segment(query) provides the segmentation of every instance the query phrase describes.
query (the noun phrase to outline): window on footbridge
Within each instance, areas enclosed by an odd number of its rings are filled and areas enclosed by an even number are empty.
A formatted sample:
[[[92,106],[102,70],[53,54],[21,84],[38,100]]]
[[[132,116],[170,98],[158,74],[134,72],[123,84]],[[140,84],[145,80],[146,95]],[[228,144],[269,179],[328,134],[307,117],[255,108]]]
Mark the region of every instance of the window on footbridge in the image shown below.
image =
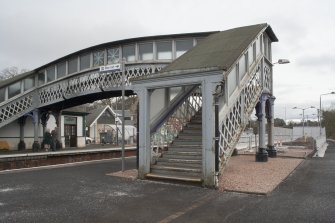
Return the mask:
[[[65,76],[66,74],[66,62],[62,62],[62,63],[57,64],[57,78],[60,78]]]
[[[1,88],[0,91],[0,103],[5,101],[5,96],[6,88]]]
[[[123,58],[125,58],[127,62],[134,62],[136,58],[135,55],[135,45],[130,45],[126,46],[123,46],[122,51]]]
[[[177,58],[182,55],[186,52],[193,47],[193,39],[189,39],[185,40],[176,40],[176,58]]]
[[[90,55],[92,54],[88,54],[80,56],[80,70],[82,70],[90,68]]]
[[[172,41],[165,41],[163,42],[156,42],[157,54],[157,60],[171,60],[172,58]]]
[[[74,58],[68,61],[68,74],[70,74],[74,73],[78,71],[78,59],[76,58]]]
[[[51,81],[55,80],[55,67],[53,66],[47,69],[47,82],[51,82]]]
[[[118,47],[114,48],[111,48],[107,50],[107,64],[112,64],[117,63],[119,62],[120,54],[120,48]]]
[[[11,98],[21,93],[21,81],[19,81],[13,84],[9,85],[8,90],[8,98]]]
[[[95,67],[104,65],[105,55],[105,51],[103,50],[95,52],[93,54],[93,66]]]
[[[45,84],[45,74],[46,73],[42,72],[38,74],[38,86],[41,86]]]
[[[153,60],[153,43],[142,43],[140,44],[139,45],[139,58],[142,62],[143,61]]]
[[[35,77],[33,76],[29,77],[28,77],[24,79],[24,91],[26,91],[32,89],[34,86],[35,88]]]

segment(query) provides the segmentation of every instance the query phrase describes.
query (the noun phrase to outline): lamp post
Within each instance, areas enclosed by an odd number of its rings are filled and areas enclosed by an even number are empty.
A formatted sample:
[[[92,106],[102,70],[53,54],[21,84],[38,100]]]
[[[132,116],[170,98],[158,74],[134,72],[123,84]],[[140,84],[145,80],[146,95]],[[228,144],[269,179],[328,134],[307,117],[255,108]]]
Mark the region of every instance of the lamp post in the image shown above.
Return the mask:
[[[305,108],[294,107],[291,109],[298,109],[302,110],[302,117],[303,131],[303,137],[305,137],[304,124],[304,112],[306,109],[315,108],[314,106],[312,106]]]
[[[321,102],[321,97],[325,95],[335,94],[335,92],[331,92],[329,93],[321,94],[320,96],[320,100],[319,115],[320,129],[320,137],[322,133],[321,120],[323,119],[321,117],[322,113],[321,115],[322,111]]]
[[[273,63],[273,65],[276,64],[287,64],[291,62],[287,59],[279,59],[277,62]]]
[[[122,59],[121,63],[122,69],[122,124],[121,122],[122,126],[122,172],[124,172],[125,168],[125,59]]]

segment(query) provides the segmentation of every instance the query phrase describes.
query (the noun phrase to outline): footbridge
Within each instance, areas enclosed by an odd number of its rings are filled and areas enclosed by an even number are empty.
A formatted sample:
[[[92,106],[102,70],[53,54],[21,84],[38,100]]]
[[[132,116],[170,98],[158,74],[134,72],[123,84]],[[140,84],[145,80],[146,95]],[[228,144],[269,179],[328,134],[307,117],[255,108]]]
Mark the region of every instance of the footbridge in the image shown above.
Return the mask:
[[[197,182],[210,187],[215,187],[222,171],[229,160],[237,142],[248,122],[250,116],[254,110],[259,122],[259,147],[256,157],[256,161],[267,161],[268,157],[276,157],[272,134],[273,128],[273,104],[274,106],[271,48],[272,43],[278,40],[269,24],[259,24],[218,32],[195,33],[137,38],[103,44],[82,50],[54,61],[32,71],[4,81],[0,83],[0,128],[5,128],[10,124],[17,123],[20,134],[20,143],[24,144],[24,127],[26,117],[30,117],[34,124],[34,145],[39,146],[39,128],[44,126],[49,115],[53,114],[56,118],[60,147],[62,143],[60,116],[63,109],[105,98],[121,96],[122,71],[102,71],[101,67],[120,62],[124,58],[122,63],[125,79],[125,87],[126,95],[137,95],[139,99],[139,178],[153,178]],[[266,121],[269,125],[267,146],[264,138]]]

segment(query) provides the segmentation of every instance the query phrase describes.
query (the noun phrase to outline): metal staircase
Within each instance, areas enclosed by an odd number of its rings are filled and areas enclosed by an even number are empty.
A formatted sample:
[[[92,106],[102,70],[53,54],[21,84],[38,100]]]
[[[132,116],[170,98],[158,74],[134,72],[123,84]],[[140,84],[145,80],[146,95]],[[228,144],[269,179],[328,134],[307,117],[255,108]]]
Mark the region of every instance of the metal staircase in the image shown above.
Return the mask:
[[[147,177],[161,179],[179,180],[191,182],[200,183],[202,180],[201,176],[202,172],[202,113],[198,112],[183,129],[174,140],[168,147],[168,149],[162,152],[161,157],[158,158],[155,164],[151,165],[151,173],[146,175]]]
[[[192,89],[177,100],[176,105],[171,109],[165,108],[164,120],[160,120],[160,127],[151,132],[152,154],[153,159],[151,163],[150,173],[145,176],[149,178],[186,181],[199,183],[203,181],[203,155],[204,149],[202,145],[203,141],[202,122],[202,102],[201,87],[197,87]],[[216,96],[219,102],[221,100],[219,104],[217,125],[219,129],[218,146],[216,176],[219,176],[228,162],[237,143],[248,122],[250,116],[254,110],[263,91],[267,91],[271,89],[272,81],[271,73],[269,68],[271,64],[265,60],[261,55],[250,68],[247,74],[241,79],[240,84],[232,94],[227,99],[225,97],[227,93],[223,91]],[[171,129],[171,121],[182,121],[182,128],[175,128]]]

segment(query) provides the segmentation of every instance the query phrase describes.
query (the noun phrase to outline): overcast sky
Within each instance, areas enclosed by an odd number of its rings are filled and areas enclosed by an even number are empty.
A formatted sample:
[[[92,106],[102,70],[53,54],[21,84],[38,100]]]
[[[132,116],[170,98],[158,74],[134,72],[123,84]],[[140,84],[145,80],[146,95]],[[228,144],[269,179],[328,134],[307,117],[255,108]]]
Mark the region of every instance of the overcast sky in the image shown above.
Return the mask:
[[[320,94],[335,91],[335,31],[334,27],[335,15],[335,0],[284,0],[276,1],[254,0],[167,0],[93,0],[2,0],[0,10],[0,70],[12,66],[28,69],[33,69],[73,52],[98,44],[128,38],[155,35],[221,30],[262,23],[269,23],[280,41],[273,44],[273,61],[283,58],[289,59],[292,63],[283,65],[274,65],[274,94],[276,98],[275,116],[284,119],[297,119],[302,110],[293,110],[292,107],[297,106],[303,108],[311,106],[319,107]],[[335,95],[322,96],[322,106],[328,108],[335,103]],[[311,116],[317,113],[315,109],[307,109],[304,114]]]

